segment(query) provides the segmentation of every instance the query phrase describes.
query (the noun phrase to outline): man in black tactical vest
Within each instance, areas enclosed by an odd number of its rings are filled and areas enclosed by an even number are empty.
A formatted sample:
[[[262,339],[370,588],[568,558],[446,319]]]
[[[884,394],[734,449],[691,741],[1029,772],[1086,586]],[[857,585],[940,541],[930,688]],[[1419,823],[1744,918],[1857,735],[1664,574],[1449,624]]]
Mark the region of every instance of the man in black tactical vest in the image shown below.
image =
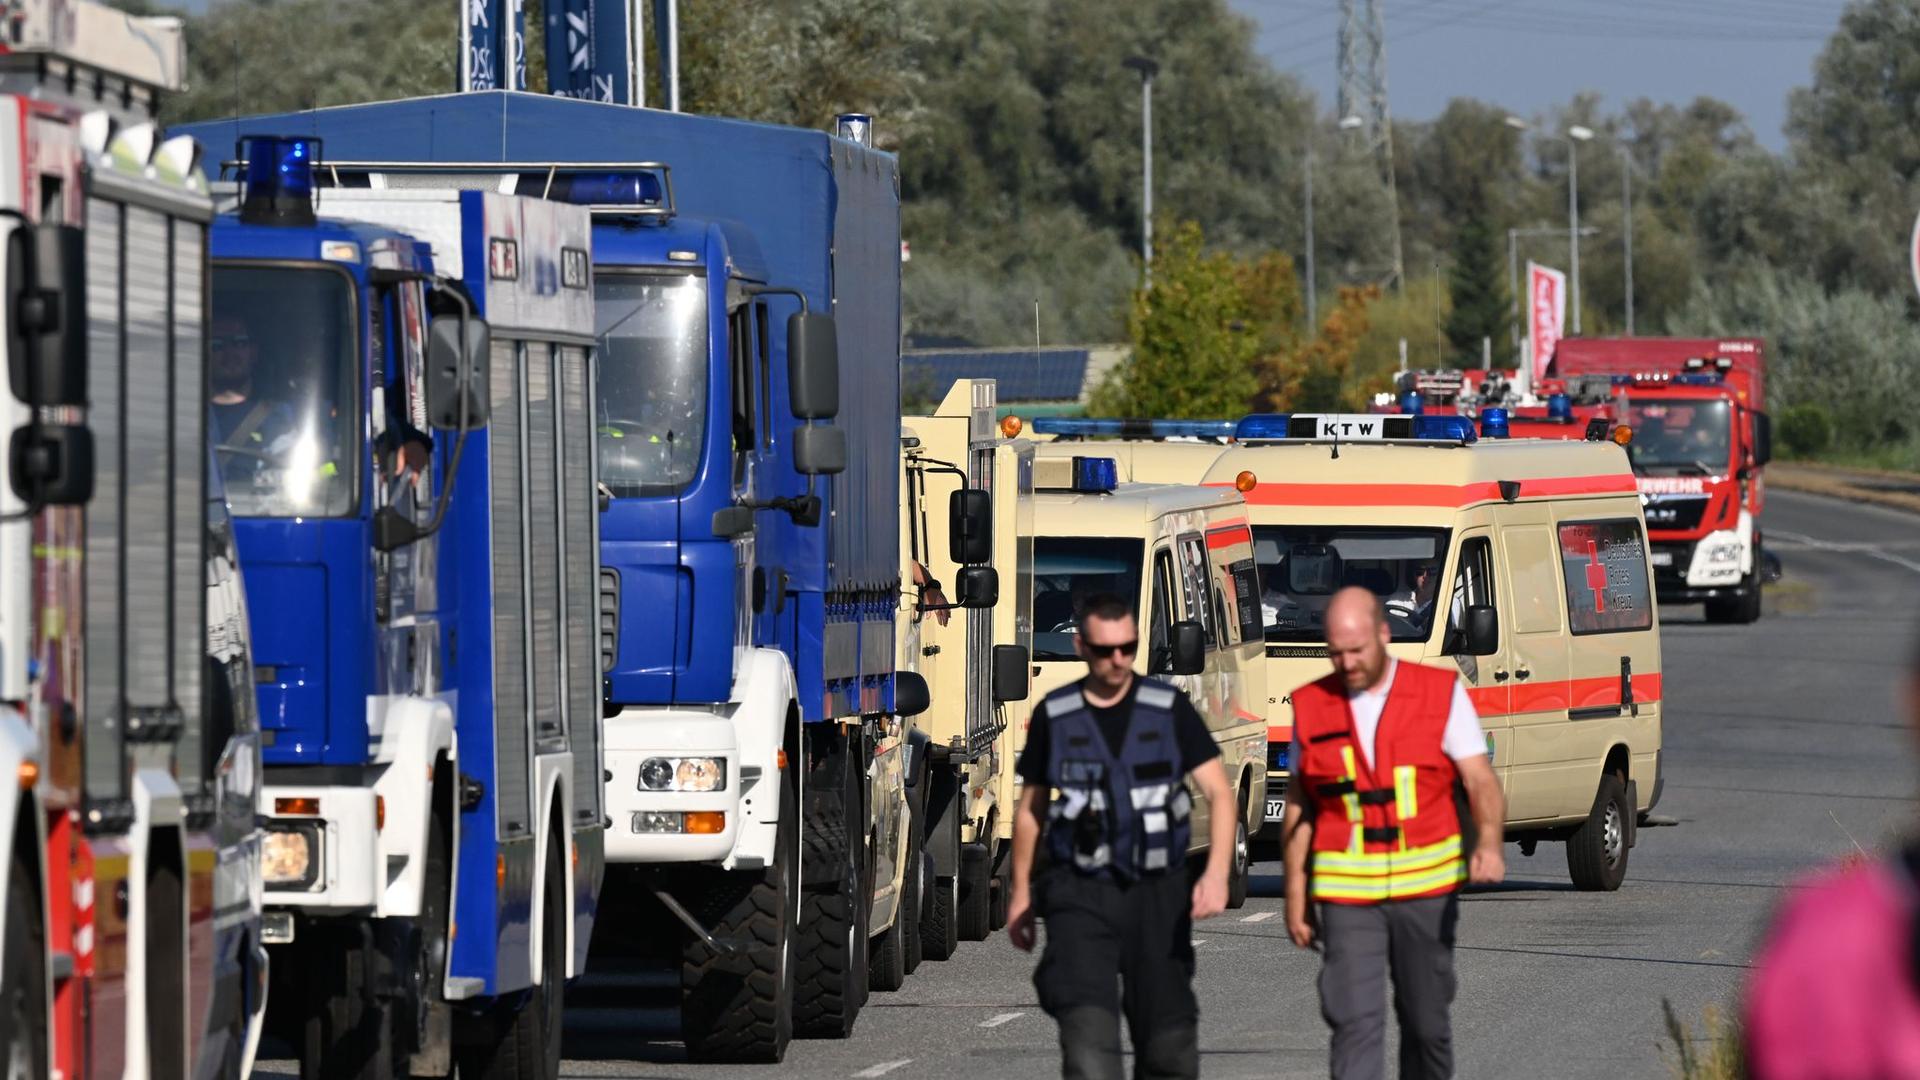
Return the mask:
[[[1237,813],[1216,743],[1185,693],[1166,683],[1134,674],[1140,634],[1131,604],[1103,595],[1085,601],[1077,619],[1076,651],[1089,667],[1085,679],[1050,694],[1034,712],[1017,770],[1023,785],[1015,820],[1009,936],[1024,951],[1036,944],[1036,916],[1046,922],[1047,946],[1034,978],[1041,1005],[1059,1024],[1063,1076],[1069,1080],[1122,1080],[1120,1016],[1124,1011],[1135,1050],[1135,1080],[1190,1078],[1198,1076],[1198,1007],[1193,991],[1192,921],[1220,913],[1226,901]],[[1183,779],[1190,779],[1208,801],[1210,846],[1204,873],[1194,882],[1186,871],[1191,799]],[[1043,835],[1046,857],[1037,882],[1033,871]]]

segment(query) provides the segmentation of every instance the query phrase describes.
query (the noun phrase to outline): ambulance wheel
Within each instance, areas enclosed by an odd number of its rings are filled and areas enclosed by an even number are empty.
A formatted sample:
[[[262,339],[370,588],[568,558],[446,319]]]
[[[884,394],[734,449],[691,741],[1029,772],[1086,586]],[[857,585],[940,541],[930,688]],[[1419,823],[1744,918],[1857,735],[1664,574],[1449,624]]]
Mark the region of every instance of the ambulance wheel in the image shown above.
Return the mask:
[[[798,807],[792,781],[783,776],[774,866],[756,875],[726,873],[723,879],[702,878],[703,897],[684,896],[712,928],[714,939],[739,943],[740,950],[733,958],[720,957],[699,940],[688,941],[681,963],[681,1030],[690,1060],[701,1063],[780,1063],[792,1037],[796,982],[791,937],[797,924],[800,888],[793,851]]]
[[[1245,906],[1249,893],[1250,851],[1245,812],[1238,814],[1234,844],[1230,867],[1226,905],[1227,909],[1239,909]]]
[[[838,867],[833,884],[808,888],[802,897],[794,1020],[796,1034],[808,1037],[849,1038],[868,990],[868,933],[872,893],[866,871],[865,832],[856,825],[865,819],[862,791],[863,774],[846,759],[865,759],[866,748],[856,740],[845,755],[835,756],[840,777],[822,776],[809,797],[808,831],[821,839],[816,847]]]
[[[958,934],[962,941],[984,941],[990,936],[992,929],[992,897],[991,856],[985,844],[965,844],[960,848]]]
[[[4,968],[0,968],[0,1030],[4,1034],[4,1045],[0,1045],[0,1062],[7,1080],[38,1078],[49,1075],[44,927],[41,922],[37,891],[29,885],[35,880],[34,868],[23,854],[15,854],[10,862],[4,929]]]
[[[933,865],[931,856],[915,844],[913,857],[906,875],[907,880],[911,885],[911,896],[903,900],[901,918],[909,923],[911,928],[905,939],[905,973],[911,976],[926,956],[921,929],[924,924],[926,901],[933,882]]]
[[[1588,817],[1567,839],[1566,846],[1569,869],[1575,887],[1584,891],[1613,891],[1618,889],[1625,877],[1628,861],[1628,831],[1633,810],[1628,804],[1625,789],[1617,775],[1607,772],[1602,777],[1594,805]]]
[[[1761,582],[1757,573],[1749,573],[1742,579],[1741,592],[1738,596],[1707,601],[1705,615],[1710,622],[1727,624],[1750,624],[1760,619],[1762,604]]]
[[[517,1002],[499,1003],[475,1015],[458,1017],[455,1027],[455,1057],[460,1080],[558,1080],[566,968],[566,892],[563,874],[562,841],[556,836],[549,841],[544,880],[541,981]]]
[[[869,988],[878,991],[894,991],[903,987],[906,975],[906,935],[910,923],[906,897],[907,883],[918,876],[911,871],[903,868],[901,892],[897,898],[893,925],[871,940],[869,960]],[[877,873],[869,873],[872,879],[877,881]]]

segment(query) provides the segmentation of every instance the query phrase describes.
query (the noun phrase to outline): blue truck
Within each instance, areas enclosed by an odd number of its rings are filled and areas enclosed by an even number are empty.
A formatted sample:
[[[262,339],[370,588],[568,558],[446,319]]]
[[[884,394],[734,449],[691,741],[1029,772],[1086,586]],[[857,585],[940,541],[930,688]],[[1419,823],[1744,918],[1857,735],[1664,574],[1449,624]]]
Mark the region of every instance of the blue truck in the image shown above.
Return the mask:
[[[335,192],[316,216],[313,178],[322,146],[309,138],[229,139],[241,177],[233,207],[214,222],[208,401],[210,433],[231,502],[253,624],[264,761],[266,935],[273,955],[268,1025],[296,1047],[303,1077],[423,1075],[509,1078],[557,1076],[563,983],[583,968],[603,872],[597,500],[591,425],[593,327],[588,213],[570,206],[479,191]]]
[[[595,955],[616,966],[661,945],[681,974],[682,1034],[696,1059],[779,1061],[792,1033],[845,1036],[870,988],[895,986],[914,957],[919,918],[912,726],[901,721],[926,706],[925,681],[896,669],[895,619],[899,606],[899,197],[896,159],[854,141],[819,132],[523,94],[488,92],[325,109],[190,127],[209,141],[256,129],[322,137],[329,150],[326,183],[373,191],[451,184],[524,194],[592,208],[598,378],[594,423],[602,488],[600,589],[605,593],[608,903],[636,916],[603,924]]]

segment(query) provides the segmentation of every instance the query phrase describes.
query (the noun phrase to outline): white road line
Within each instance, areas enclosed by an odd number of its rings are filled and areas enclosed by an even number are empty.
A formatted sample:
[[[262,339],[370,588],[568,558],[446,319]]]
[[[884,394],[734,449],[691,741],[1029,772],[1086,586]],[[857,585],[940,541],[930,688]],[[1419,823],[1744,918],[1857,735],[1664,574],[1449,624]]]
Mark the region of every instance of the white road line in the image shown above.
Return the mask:
[[[1802,534],[1781,530],[1768,529],[1765,534],[1770,537],[1777,536],[1815,549],[1838,553],[1853,553],[1862,554],[1920,573],[1920,562],[1892,554],[1876,546],[1859,542],[1838,542],[1823,540]]]
[[[894,1061],[881,1063],[852,1074],[852,1077],[867,1080],[883,1076],[912,1063],[913,1059],[902,1059]]]
[[[1264,911],[1243,917],[1241,921],[1248,923],[1255,923],[1262,922],[1275,917],[1278,913],[1271,911]]]
[[[983,1028],[995,1028],[1025,1015],[1025,1012],[1009,1012],[997,1015],[980,1022],[977,1026]]]
[[[1194,947],[1199,947],[1206,944],[1206,939],[1200,939],[1196,938],[1191,940],[1191,945]]]

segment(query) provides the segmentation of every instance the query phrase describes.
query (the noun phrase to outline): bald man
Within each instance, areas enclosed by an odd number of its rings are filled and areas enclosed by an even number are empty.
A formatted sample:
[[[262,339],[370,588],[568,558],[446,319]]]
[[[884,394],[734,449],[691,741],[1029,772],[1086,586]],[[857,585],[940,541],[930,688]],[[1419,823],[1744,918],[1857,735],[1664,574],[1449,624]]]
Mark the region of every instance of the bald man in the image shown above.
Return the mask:
[[[1456,672],[1396,660],[1386,652],[1391,635],[1380,600],[1370,590],[1351,586],[1333,596],[1325,617],[1332,674],[1294,691],[1293,773],[1283,822],[1286,911],[1290,938],[1303,949],[1320,943],[1325,955],[1319,985],[1324,1018],[1332,1029],[1331,1074],[1334,1080],[1373,1080],[1384,1076],[1386,984],[1390,972],[1401,1030],[1400,1077],[1438,1080],[1454,1073],[1449,1011],[1456,984],[1452,960],[1461,883],[1494,884],[1503,878],[1504,797],[1489,763],[1484,732]],[[1477,839],[1468,849],[1455,799],[1456,786],[1464,786]]]

